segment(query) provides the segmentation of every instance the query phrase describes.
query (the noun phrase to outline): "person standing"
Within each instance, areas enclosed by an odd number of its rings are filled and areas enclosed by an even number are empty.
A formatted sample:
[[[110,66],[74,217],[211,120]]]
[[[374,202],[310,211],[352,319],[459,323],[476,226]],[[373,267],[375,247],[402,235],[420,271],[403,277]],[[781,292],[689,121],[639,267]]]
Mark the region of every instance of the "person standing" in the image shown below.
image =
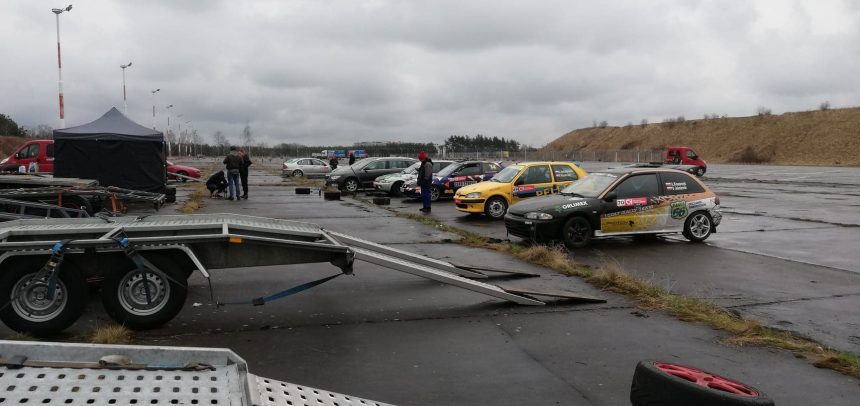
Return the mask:
[[[236,146],[231,146],[230,151],[222,162],[226,165],[229,196],[228,200],[239,200],[240,176],[240,169],[243,165],[243,159]]]
[[[244,148],[240,148],[239,152],[242,157],[242,165],[240,168],[240,176],[243,193],[241,197],[244,199],[248,199],[248,181],[249,167],[252,163],[247,153]]]
[[[418,177],[417,182],[421,189],[422,207],[420,211],[427,213],[431,211],[431,191],[433,175],[433,162],[424,151],[418,153],[418,157],[421,162],[417,172]]]
[[[332,156],[329,162],[329,166],[330,166],[332,170],[335,170],[337,168],[338,164],[338,159],[334,156]]]
[[[355,162],[355,157],[353,153],[351,152],[350,151],[349,158],[349,165],[352,166]]]

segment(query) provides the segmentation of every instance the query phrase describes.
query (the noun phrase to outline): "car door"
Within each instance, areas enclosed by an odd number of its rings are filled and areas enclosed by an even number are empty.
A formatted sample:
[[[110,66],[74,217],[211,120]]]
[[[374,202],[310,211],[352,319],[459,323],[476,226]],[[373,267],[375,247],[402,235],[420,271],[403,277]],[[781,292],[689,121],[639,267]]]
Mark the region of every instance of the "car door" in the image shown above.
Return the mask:
[[[331,172],[331,168],[328,165],[328,164],[319,159],[312,159],[312,163],[315,167],[319,168],[317,172],[323,175],[327,174]]]
[[[482,163],[478,162],[465,164],[449,177],[447,188],[451,192],[445,191],[448,193],[454,193],[458,189],[462,187],[476,183],[481,180],[483,170]]]
[[[662,190],[663,198],[661,199],[668,208],[665,212],[665,229],[669,231],[682,231],[684,223],[689,214],[697,210],[709,207],[712,203],[712,195],[707,193],[703,187],[694,179],[688,173],[671,171],[673,172],[660,172],[660,181],[662,185]]]
[[[513,182],[512,197],[512,204],[527,198],[549,194],[553,186],[550,165],[533,165],[526,168],[520,173],[518,178]]]
[[[556,164],[551,165],[553,174],[553,192],[556,193],[560,190],[579,179],[572,165]]]
[[[660,190],[656,173],[633,174],[625,178],[608,193],[609,200],[604,199],[600,218],[602,235],[620,234],[655,231],[664,229],[668,205],[661,202],[659,198]]]
[[[361,183],[366,186],[371,185],[374,179],[379,176],[383,175],[387,173],[387,169],[390,161],[385,159],[380,159],[373,162],[368,163],[362,170],[357,171],[357,174]]]
[[[29,171],[29,166],[31,162],[37,161],[39,153],[39,147],[40,147],[38,143],[34,143],[21,148],[16,155],[19,167],[24,165],[25,171]]]

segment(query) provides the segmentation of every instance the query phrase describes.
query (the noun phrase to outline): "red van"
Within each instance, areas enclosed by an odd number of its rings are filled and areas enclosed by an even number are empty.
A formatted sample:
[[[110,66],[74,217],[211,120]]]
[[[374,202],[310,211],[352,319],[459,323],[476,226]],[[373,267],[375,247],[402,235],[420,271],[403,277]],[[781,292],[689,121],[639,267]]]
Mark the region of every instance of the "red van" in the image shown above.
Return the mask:
[[[706,161],[702,160],[692,148],[681,146],[673,146],[667,148],[665,163],[679,165],[688,165],[696,167],[695,174],[699,177],[703,176],[707,170],[707,166]]]
[[[12,154],[8,157],[0,161],[0,172],[17,172],[19,167],[24,166],[29,172],[31,162],[39,166],[36,172],[52,173],[54,168],[54,149],[53,140],[32,140],[24,143]]]

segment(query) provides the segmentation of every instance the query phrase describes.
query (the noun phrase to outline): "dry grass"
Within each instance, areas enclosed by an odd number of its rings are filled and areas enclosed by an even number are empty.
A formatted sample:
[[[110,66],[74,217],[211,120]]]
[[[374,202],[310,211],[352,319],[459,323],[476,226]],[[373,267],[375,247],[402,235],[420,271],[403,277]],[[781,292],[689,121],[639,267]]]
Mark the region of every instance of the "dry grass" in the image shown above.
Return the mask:
[[[19,341],[37,341],[37,339],[31,335],[26,333],[17,333],[9,337],[5,338],[6,340]]]
[[[706,160],[713,163],[746,162],[746,158],[754,158],[750,163],[763,162],[775,164],[820,165],[860,165],[860,154],[833,154],[838,151],[860,151],[860,137],[855,136],[860,130],[860,108],[845,108],[821,111],[797,112],[775,115],[695,120],[689,120],[669,126],[658,123],[632,127],[585,128],[572,131],[550,143],[543,149],[549,151],[575,151],[614,150],[635,145],[641,150],[661,150],[670,145],[682,145],[692,147]]]
[[[27,140],[26,138],[13,136],[0,136],[0,159],[3,159],[7,157],[19,146]]]
[[[763,326],[757,321],[745,319],[738,314],[722,308],[711,302],[670,292],[647,281],[625,272],[618,262],[605,258],[596,270],[572,261],[567,250],[561,245],[537,245],[525,246],[518,244],[498,242],[477,234],[446,225],[429,216],[398,212],[388,208],[399,217],[407,218],[462,237],[461,244],[507,253],[526,262],[546,267],[569,276],[578,277],[601,289],[624,295],[634,300],[637,306],[645,310],[664,311],[683,321],[700,323],[730,334],[724,341],[728,344],[740,346],[759,346],[791,351],[801,358],[809,359],[816,367],[827,368],[860,379],[860,356],[827,348],[812,340],[792,333]],[[366,200],[354,196],[356,200],[369,204]]]
[[[203,207],[203,198],[206,193],[206,188],[205,183],[200,183],[194,186],[194,190],[189,197],[178,210],[184,214],[193,214],[198,210]]]
[[[133,335],[130,329],[124,326],[115,324],[110,324],[97,327],[92,331],[84,336],[83,341],[94,344],[130,344],[133,340]]]

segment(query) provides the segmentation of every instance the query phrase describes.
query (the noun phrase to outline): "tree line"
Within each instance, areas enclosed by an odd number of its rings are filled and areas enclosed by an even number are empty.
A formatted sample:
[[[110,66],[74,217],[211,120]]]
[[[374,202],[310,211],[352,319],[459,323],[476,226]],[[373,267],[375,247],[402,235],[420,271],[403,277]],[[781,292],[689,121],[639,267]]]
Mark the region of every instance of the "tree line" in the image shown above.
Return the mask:
[[[473,137],[466,135],[451,135],[446,139],[444,144],[447,152],[487,152],[508,151],[515,152],[520,150],[521,145],[516,141],[512,139],[499,138],[495,136],[491,137],[478,134]]]

